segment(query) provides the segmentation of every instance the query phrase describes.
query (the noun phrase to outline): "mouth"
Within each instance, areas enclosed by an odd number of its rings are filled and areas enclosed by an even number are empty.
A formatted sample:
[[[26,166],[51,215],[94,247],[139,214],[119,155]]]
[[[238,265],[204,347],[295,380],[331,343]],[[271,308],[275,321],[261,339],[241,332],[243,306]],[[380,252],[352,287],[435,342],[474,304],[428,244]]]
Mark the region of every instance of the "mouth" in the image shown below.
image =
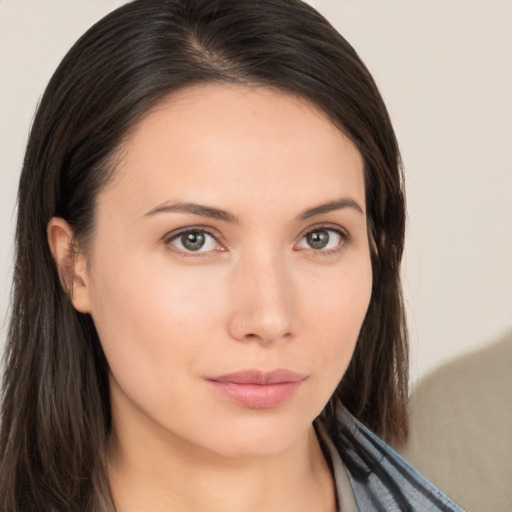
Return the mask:
[[[279,369],[268,372],[250,369],[206,379],[213,389],[231,401],[244,407],[255,409],[271,409],[279,406],[291,398],[298,390],[308,376],[285,369]]]

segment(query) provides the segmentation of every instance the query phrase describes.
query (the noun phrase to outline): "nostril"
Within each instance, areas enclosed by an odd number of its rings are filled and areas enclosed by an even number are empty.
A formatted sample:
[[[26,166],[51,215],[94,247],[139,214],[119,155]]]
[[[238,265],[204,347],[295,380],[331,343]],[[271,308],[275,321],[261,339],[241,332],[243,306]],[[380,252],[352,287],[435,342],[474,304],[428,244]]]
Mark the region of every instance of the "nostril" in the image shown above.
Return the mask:
[[[247,333],[241,337],[247,341],[256,341],[262,343],[270,343],[274,342],[278,340],[289,340],[292,336],[292,332],[286,332],[282,334],[276,333],[264,333],[260,334],[252,333]]]

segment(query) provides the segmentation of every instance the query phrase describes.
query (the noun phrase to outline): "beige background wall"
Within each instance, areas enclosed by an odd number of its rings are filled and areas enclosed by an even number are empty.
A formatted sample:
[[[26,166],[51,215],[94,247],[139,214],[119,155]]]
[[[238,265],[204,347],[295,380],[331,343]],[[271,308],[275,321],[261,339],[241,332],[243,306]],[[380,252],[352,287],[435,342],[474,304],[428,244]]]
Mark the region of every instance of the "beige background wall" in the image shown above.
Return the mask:
[[[440,363],[483,345],[512,326],[512,1],[505,0],[310,0],[355,47],[374,75],[387,102],[402,149],[406,169],[409,210],[409,228],[405,270],[406,294],[411,329],[413,378],[421,376]],[[4,320],[9,295],[16,186],[29,127],[36,104],[52,72],[68,48],[83,31],[102,15],[124,1],[117,0],[0,0],[0,318]],[[5,325],[0,331],[0,346],[5,338]]]

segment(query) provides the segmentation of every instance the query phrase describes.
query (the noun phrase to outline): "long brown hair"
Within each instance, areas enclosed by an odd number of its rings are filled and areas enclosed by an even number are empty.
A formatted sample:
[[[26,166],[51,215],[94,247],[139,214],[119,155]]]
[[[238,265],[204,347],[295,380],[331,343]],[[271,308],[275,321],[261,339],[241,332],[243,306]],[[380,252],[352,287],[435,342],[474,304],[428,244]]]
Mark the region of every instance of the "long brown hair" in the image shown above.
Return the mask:
[[[94,232],[96,197],[115,172],[115,156],[126,135],[145,112],[173,91],[202,82],[260,84],[306,98],[322,110],[355,144],[364,158],[366,196],[373,277],[372,297],[349,368],[323,414],[329,429],[337,428],[336,410],[340,401],[369,428],[389,441],[404,439],[407,431],[407,341],[399,271],[403,247],[405,212],[402,172],[398,147],[385,105],[371,76],[352,47],[318,12],[298,0],[136,0],[107,15],[78,40],[55,72],[41,100],[30,135],[19,186],[13,299],[5,358],[0,439],[0,508],[5,512],[35,511],[113,511],[104,464],[111,428],[108,366],[91,317],[74,310],[51,256],[46,239],[47,224],[54,215],[65,218],[74,231],[75,243],[83,249]]]

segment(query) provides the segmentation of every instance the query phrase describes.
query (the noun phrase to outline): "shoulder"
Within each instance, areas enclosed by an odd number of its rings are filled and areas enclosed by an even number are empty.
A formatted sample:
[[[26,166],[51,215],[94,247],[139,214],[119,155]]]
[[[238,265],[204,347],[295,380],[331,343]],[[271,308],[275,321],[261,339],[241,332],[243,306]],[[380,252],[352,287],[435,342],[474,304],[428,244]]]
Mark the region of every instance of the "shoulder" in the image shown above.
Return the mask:
[[[345,466],[359,509],[368,512],[383,510],[390,512],[406,511],[425,512],[463,512],[463,510],[421,475],[391,448],[354,418],[346,409],[341,408],[339,415],[339,424],[337,429],[329,434]]]

